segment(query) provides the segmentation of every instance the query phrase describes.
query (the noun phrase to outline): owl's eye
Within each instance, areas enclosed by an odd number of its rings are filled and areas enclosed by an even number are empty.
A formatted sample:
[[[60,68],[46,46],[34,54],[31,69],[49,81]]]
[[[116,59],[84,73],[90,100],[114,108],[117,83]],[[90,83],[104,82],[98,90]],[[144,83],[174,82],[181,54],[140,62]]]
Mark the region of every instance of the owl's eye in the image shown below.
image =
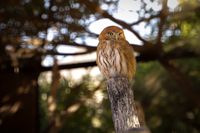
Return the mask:
[[[107,34],[112,36],[114,34],[112,32],[108,32]]]
[[[120,31],[119,36],[122,36],[124,34],[121,32]]]

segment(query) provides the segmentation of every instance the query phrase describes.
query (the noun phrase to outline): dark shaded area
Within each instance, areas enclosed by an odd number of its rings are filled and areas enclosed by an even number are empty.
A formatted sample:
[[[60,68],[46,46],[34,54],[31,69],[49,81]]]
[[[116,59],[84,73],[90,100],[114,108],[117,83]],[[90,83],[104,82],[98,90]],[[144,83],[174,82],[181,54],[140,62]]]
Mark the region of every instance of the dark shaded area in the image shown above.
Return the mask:
[[[84,55],[96,51],[96,47],[87,45],[86,39],[91,38],[97,38],[97,34],[91,32],[88,27],[91,23],[104,18],[111,20],[132,33],[141,41],[142,45],[131,44],[137,53],[137,58],[138,64],[135,85],[134,84],[136,98],[143,109],[146,119],[146,123],[153,133],[167,133],[171,132],[192,133],[198,133],[200,125],[200,112],[199,108],[200,102],[199,91],[200,79],[200,47],[199,42],[200,24],[200,4],[198,0],[188,1],[181,1],[175,10],[170,9],[167,5],[167,0],[157,3],[162,5],[161,10],[156,10],[152,7],[148,6],[157,0],[147,2],[142,0],[140,9],[136,11],[139,20],[128,23],[113,16],[113,12],[118,10],[119,5],[117,0],[53,0],[8,0],[4,1],[0,1],[0,132],[16,131],[27,132],[64,132],[68,131],[72,132],[103,133],[113,131],[110,109],[104,85],[96,86],[87,75],[79,84],[71,85],[71,80],[63,80],[59,75],[59,70],[77,68],[83,67],[88,68],[96,65],[95,61],[90,61],[59,65],[54,59],[54,66],[46,67],[41,65],[41,61],[48,56],[54,57],[61,56],[65,57],[70,56]],[[84,51],[75,53],[62,53],[58,51],[58,47],[62,45],[85,49]],[[37,82],[40,73],[51,70],[54,76],[51,84],[45,81],[46,77],[41,77],[40,91]],[[146,27],[150,28],[151,33],[144,36],[135,28],[142,23],[145,23]],[[105,97],[101,103],[95,103],[92,98],[98,90],[103,90],[103,96]],[[53,31],[54,39],[47,39],[50,31]],[[40,114],[38,117],[38,103],[40,101]],[[100,126],[97,124],[99,119],[101,122]],[[102,5],[108,8],[102,9]],[[70,107],[74,107],[70,113]],[[92,124],[96,120],[96,126]],[[78,44],[76,39],[81,40]],[[38,90],[40,93],[38,97]]]
[[[0,98],[0,115],[1,121],[0,132],[4,133],[11,132],[27,132],[34,133],[39,131],[39,126],[37,123],[39,119],[38,116],[38,91],[37,78],[39,73],[35,74],[31,73],[18,74],[12,73],[2,73],[1,71],[0,82],[1,89]]]

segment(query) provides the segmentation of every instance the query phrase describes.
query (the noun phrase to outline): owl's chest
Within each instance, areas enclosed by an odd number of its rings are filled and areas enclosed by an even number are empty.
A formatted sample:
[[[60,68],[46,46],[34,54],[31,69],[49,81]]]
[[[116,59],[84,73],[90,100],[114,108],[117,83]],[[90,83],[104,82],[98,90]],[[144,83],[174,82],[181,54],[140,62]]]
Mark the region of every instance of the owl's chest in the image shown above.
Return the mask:
[[[122,67],[122,62],[121,64],[122,56],[120,55],[120,51],[118,47],[119,44],[115,42],[109,41],[105,42],[100,46],[103,46],[103,50],[101,47],[101,50],[100,50],[98,55],[99,59],[99,63],[102,64],[102,70],[106,70],[105,72],[110,75],[114,76],[115,75],[119,75],[117,74],[121,73]]]
[[[100,43],[101,44],[101,48],[98,50],[100,50],[102,55],[103,55],[104,58],[110,59],[115,57],[114,53],[115,55],[115,52],[116,48],[117,50],[118,44],[118,43],[114,41],[108,40],[106,40]]]
[[[116,48],[115,45],[109,42],[110,43],[108,43],[105,45],[104,46],[103,51],[102,51],[104,55],[107,59],[108,56],[109,58],[113,57],[113,54]]]
[[[120,52],[118,48],[118,44],[116,43],[111,42],[113,41],[107,41],[104,48],[101,52],[102,54],[102,58],[104,58],[104,60],[108,63],[110,67],[114,65],[113,64],[120,62],[121,57],[120,56]]]
[[[107,40],[103,43],[104,45],[104,49],[106,49],[110,52],[112,52],[108,50],[113,50],[119,47],[119,42],[117,41]]]

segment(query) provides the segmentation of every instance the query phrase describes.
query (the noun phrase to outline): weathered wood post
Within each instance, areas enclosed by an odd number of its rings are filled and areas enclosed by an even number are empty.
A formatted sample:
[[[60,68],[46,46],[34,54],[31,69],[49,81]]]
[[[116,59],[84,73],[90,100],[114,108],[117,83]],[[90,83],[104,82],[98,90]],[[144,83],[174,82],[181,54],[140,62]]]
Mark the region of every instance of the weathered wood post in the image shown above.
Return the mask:
[[[107,89],[109,97],[109,99],[111,104],[112,116],[116,133],[121,133],[127,131],[132,128],[136,128],[140,127],[140,125],[136,111],[134,107],[134,99],[133,92],[131,89],[130,83],[126,77],[115,77],[107,80]]]
[[[149,133],[149,130],[145,128],[141,128],[140,126],[139,119],[137,115],[137,112],[135,108],[134,95],[133,91],[132,91],[130,82],[129,81],[126,77],[114,77],[107,80],[107,89],[109,98],[111,105],[112,117],[116,133]]]

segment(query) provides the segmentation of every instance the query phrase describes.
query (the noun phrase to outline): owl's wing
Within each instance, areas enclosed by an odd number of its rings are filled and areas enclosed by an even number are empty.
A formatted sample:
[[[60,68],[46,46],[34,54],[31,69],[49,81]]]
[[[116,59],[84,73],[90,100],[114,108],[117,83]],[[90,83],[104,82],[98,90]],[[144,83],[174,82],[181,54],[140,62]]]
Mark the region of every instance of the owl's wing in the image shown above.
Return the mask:
[[[129,74],[128,72],[129,79],[133,79],[131,78],[135,76],[136,68],[136,61],[134,53],[134,49],[132,47],[128,42],[129,41],[124,41],[126,40],[120,42],[122,43],[118,44],[120,45],[119,49],[120,47],[120,52],[122,52],[126,59],[126,62],[128,66],[128,68]]]
[[[106,67],[107,63],[106,65],[105,60],[104,58],[107,58],[103,56],[105,56],[105,51],[106,45],[107,45],[105,41],[100,41],[97,47],[97,53],[96,62],[100,70],[104,76],[108,77],[109,73],[108,75],[108,69],[106,69],[107,65]]]
[[[99,57],[100,59],[99,55],[101,51],[102,50],[103,50],[106,44],[104,42],[100,41],[98,44],[97,49],[97,57],[96,62],[98,66],[99,62]]]

